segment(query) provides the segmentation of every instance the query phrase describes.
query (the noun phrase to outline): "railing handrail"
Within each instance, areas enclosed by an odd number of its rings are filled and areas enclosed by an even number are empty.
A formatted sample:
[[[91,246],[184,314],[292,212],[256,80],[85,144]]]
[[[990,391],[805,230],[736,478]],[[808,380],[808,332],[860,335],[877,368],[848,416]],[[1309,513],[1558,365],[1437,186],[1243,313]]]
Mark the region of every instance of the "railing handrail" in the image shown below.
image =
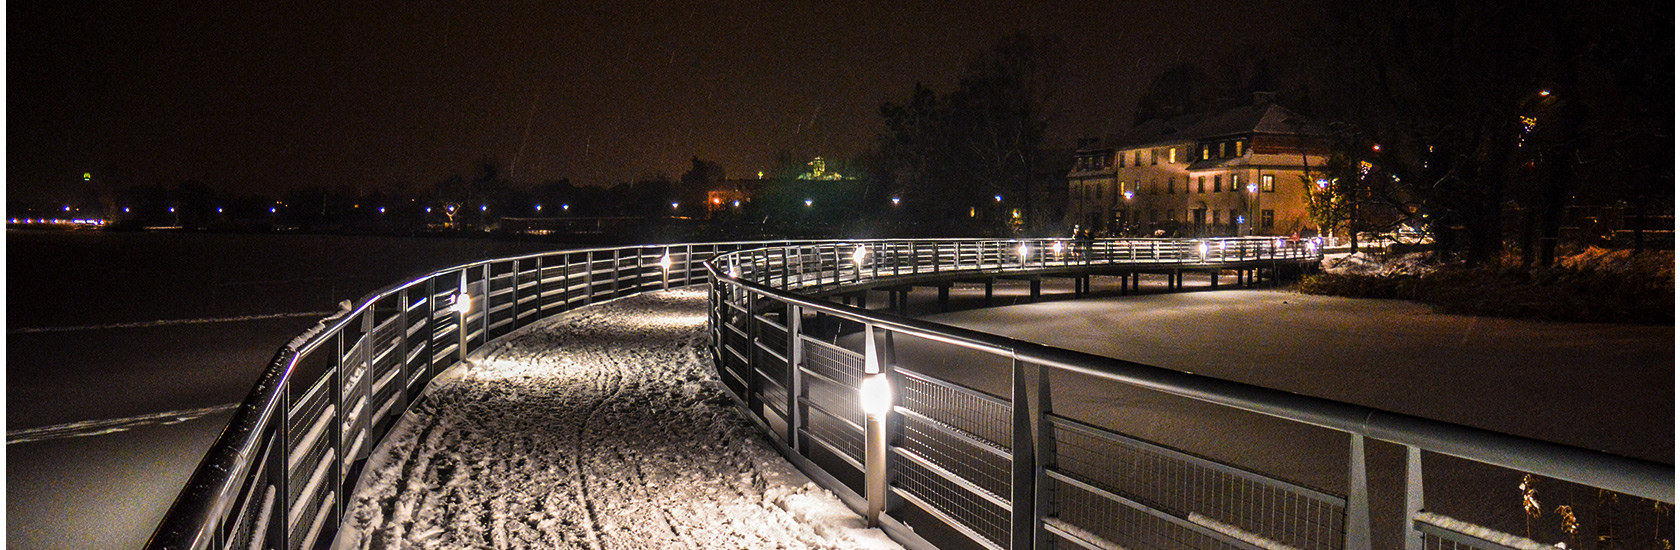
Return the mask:
[[[867,323],[915,336],[1193,399],[1403,445],[1414,446],[1431,452],[1600,487],[1661,502],[1673,503],[1674,466],[1656,462],[1327,399],[1204,376],[1034,343],[1002,336],[820,300],[745,279],[731,278],[716,265],[730,256],[753,253],[756,249],[722,254],[705,264],[714,280],[728,280],[777,299],[859,323]],[[874,282],[887,282],[894,276],[882,275]]]

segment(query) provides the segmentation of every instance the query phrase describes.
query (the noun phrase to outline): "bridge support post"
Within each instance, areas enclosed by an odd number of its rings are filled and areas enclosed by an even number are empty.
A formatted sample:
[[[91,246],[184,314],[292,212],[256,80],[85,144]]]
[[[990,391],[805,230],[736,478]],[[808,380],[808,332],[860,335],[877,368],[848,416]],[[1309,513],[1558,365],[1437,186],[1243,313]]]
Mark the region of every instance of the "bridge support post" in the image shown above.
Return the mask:
[[[989,308],[992,304],[994,279],[987,279],[984,284],[984,305]]]
[[[945,284],[938,287],[938,303],[941,312],[949,312],[949,298],[951,285]]]
[[[1035,302],[1039,299],[1041,292],[1041,280],[1036,278],[1029,281],[1030,289],[1030,301]]]
[[[1210,288],[1217,288],[1219,284],[1220,271],[1216,269],[1211,271],[1210,276]]]

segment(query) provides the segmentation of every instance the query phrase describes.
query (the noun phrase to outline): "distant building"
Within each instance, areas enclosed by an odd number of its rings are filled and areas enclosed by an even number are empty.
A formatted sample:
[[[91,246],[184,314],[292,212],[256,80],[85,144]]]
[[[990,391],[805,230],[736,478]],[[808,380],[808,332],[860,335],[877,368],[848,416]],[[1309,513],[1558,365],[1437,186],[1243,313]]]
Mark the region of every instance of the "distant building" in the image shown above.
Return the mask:
[[[1082,141],[1068,176],[1067,224],[1107,235],[1136,235],[1219,236],[1286,235],[1313,227],[1307,213],[1305,175],[1325,163],[1324,129],[1273,101],[1272,93],[1256,93],[1254,104],[1146,122],[1112,139]]]

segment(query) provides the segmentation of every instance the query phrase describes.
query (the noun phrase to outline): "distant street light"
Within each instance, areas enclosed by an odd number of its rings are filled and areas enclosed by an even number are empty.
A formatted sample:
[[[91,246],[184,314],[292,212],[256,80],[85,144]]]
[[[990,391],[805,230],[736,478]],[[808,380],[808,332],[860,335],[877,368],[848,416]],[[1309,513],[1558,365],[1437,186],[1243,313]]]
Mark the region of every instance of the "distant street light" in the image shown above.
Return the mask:
[[[901,200],[900,197],[893,197],[892,196],[891,201],[895,207],[899,205]]]
[[[481,205],[481,212],[486,211],[487,211],[487,205]]]
[[[679,208],[679,203],[677,202],[672,202],[670,207],[674,210]]]
[[[540,204],[536,204],[535,206],[535,210],[539,212],[542,210],[542,206]]]
[[[804,203],[806,207],[810,207],[814,204],[812,199],[806,199],[805,198]]]
[[[1002,198],[1001,194],[997,194],[999,195],[994,195],[994,198],[996,202],[1001,202]]]
[[[562,204],[562,210],[564,211],[568,211],[569,209],[569,204]]]

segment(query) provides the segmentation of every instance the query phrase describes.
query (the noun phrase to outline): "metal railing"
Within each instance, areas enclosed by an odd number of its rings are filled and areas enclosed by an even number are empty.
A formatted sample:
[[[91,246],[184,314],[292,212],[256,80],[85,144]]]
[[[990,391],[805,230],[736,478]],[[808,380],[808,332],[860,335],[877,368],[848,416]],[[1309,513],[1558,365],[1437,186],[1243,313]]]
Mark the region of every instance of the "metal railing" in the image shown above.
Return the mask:
[[[883,241],[804,243],[727,253],[710,262],[712,357],[728,390],[789,458],[903,542],[995,548],[1238,548],[1250,550],[1476,547],[1485,549],[1550,547],[1509,533],[1528,533],[1501,514],[1463,505],[1471,490],[1490,484],[1513,496],[1514,476],[1533,475],[1672,505],[1673,466],[1112,359],[837,304],[821,298],[856,285],[928,284],[984,276],[1175,270],[1242,269],[1316,260],[1316,248],[1274,239],[1173,241]],[[1398,445],[1404,452],[1402,472],[1386,471],[1403,489],[1371,494],[1367,441]],[[860,409],[861,389],[872,376],[888,379],[896,399],[878,415]],[[1428,454],[1439,507],[1484,523],[1444,521],[1424,510],[1424,457]],[[1465,471],[1478,468],[1504,472],[1464,482]],[[1372,537],[1372,520],[1402,528]],[[1659,517],[1654,526],[1660,543],[1667,522]]]
[[[478,348],[535,321],[582,306],[650,290],[701,283],[708,279],[704,262],[721,253],[787,242],[656,245],[564,251],[487,260],[441,270],[377,291],[280,348],[147,543],[150,549],[312,549],[331,538],[342,518],[348,491],[353,490],[363,460],[430,381]]]

